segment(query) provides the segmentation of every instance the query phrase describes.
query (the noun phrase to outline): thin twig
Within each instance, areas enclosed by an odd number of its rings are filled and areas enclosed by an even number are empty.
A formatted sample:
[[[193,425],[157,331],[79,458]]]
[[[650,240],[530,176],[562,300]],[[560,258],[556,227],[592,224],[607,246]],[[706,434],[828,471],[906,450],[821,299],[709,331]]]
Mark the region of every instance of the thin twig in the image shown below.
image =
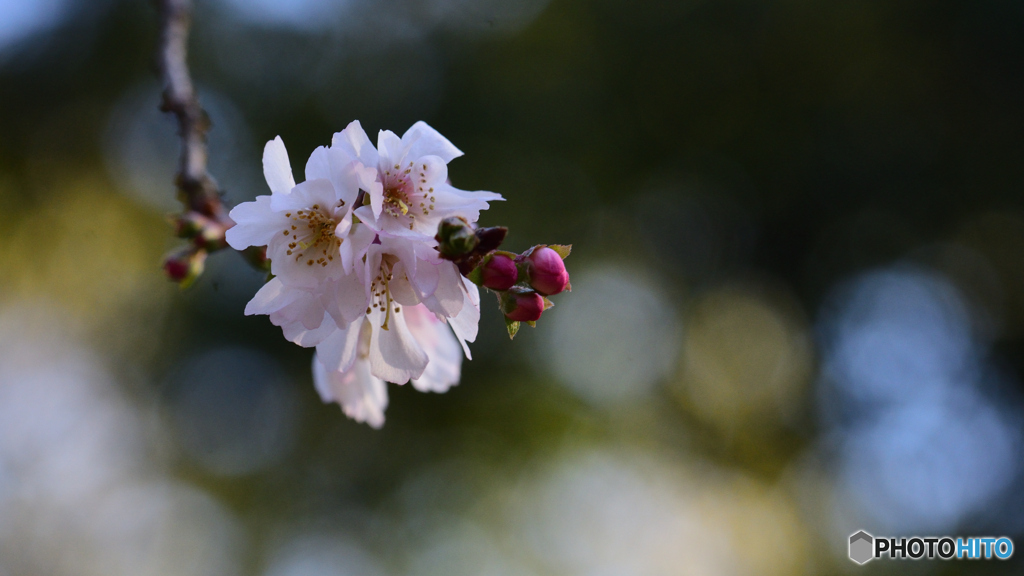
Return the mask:
[[[218,221],[224,220],[225,212],[216,183],[207,170],[207,158],[206,135],[210,125],[208,117],[198,101],[187,63],[188,41],[191,22],[192,0],[157,0],[161,23],[161,36],[158,54],[158,65],[164,86],[161,110],[175,114],[178,123],[181,146],[180,164],[176,182],[187,210],[193,211]]]
[[[155,0],[160,14],[160,41],[157,57],[157,64],[164,86],[161,110],[176,115],[181,146],[179,169],[175,181],[185,212],[176,218],[175,224],[179,235],[192,241],[189,245],[168,255],[164,266],[169,276],[184,287],[192,283],[201,274],[207,253],[226,248],[225,231],[235,224],[229,217],[223,204],[217,183],[207,170],[207,147],[206,136],[210,126],[209,118],[199,103],[187,63],[188,43],[192,11],[192,0]],[[243,256],[258,269],[267,270],[269,265],[264,247],[251,247],[241,252]]]

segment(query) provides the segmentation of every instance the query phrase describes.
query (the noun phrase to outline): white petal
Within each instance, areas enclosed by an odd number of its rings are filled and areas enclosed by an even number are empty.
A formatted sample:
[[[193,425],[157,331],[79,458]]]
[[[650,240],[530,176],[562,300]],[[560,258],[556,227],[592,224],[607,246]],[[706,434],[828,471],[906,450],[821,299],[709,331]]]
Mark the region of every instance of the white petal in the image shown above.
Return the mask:
[[[380,240],[383,251],[397,257],[399,261],[403,264],[406,272],[410,278],[414,277],[417,272],[417,265],[416,250],[417,242],[426,242],[435,243],[432,238],[410,232],[406,229],[401,235],[389,234],[380,234]]]
[[[355,266],[367,252],[367,250],[372,243],[376,236],[376,232],[365,223],[361,223],[353,226],[344,242],[340,245],[340,251],[343,270],[347,273],[352,273]]]
[[[265,178],[272,192],[276,194],[288,194],[295,185],[286,149],[281,138],[277,136],[274,140],[269,141],[265,147],[263,157],[263,165]]]
[[[327,369],[333,371],[344,371],[349,369],[358,356],[361,339],[368,339],[369,331],[369,326],[365,320],[361,320],[343,327],[339,327],[326,338],[317,345],[317,354]]]
[[[480,299],[478,287],[467,279],[463,279],[466,290],[464,297],[465,298],[463,306],[459,313],[453,318],[449,318],[449,323],[460,343],[467,358],[472,359],[471,353],[466,341],[474,342],[478,334],[478,325],[480,317]]]
[[[344,413],[357,422],[364,422],[374,428],[380,428],[384,422],[384,412],[389,402],[385,382],[371,375],[367,361],[359,361],[347,372],[328,371],[314,354],[313,365],[313,377],[315,386],[324,402],[336,402],[340,404]]]
[[[357,197],[360,189],[367,191],[373,194],[376,190],[383,194],[382,185],[376,181],[378,174],[376,164],[368,166],[357,160],[352,159],[343,151],[332,148],[329,152],[330,168],[330,178],[336,189],[336,199],[344,201],[347,207],[351,208]]]
[[[402,384],[421,376],[428,362],[427,356],[408,330],[402,312],[396,313],[390,313],[388,330],[384,330],[378,322],[373,322],[369,356],[371,371],[376,376],[390,382]],[[379,312],[371,317],[371,322],[378,317],[382,319],[383,315]]]
[[[305,180],[311,180],[320,179],[329,180],[331,176],[331,169],[329,156],[327,147],[321,146],[314,150],[306,164],[305,169]]]
[[[407,148],[399,137],[394,133],[388,130],[380,130],[378,137],[379,166],[382,173],[387,170],[393,170],[395,165],[402,165],[405,159]]]
[[[448,169],[444,160],[440,157],[436,155],[428,155],[417,158],[415,168],[421,180],[427,180],[418,184],[428,188],[443,185],[448,179]]]
[[[278,311],[299,299],[304,295],[304,291],[293,287],[286,286],[279,278],[275,277],[265,284],[260,289],[247,304],[244,311],[244,315],[253,315],[270,314]]]
[[[402,137],[402,142],[410,144],[409,157],[414,159],[429,155],[439,156],[446,164],[456,157],[462,156],[463,152],[454,146],[451,142],[430,126],[422,121],[417,121]]]
[[[318,294],[305,290],[298,290],[300,297],[270,315],[270,319],[273,324],[281,326],[287,323],[298,322],[308,330],[314,330],[320,327],[323,321],[325,311]]]
[[[388,287],[394,301],[403,306],[414,306],[420,303],[420,299],[416,292],[413,288],[403,268],[400,266],[395,269],[396,271],[394,278],[390,281]]]
[[[429,297],[433,295],[437,288],[440,277],[440,265],[423,262],[417,267],[417,275],[410,278],[410,282],[421,300]]]
[[[353,121],[341,132],[334,134],[332,141],[332,148],[337,148],[367,166],[374,167],[378,165],[379,157],[376,150],[358,121]]]
[[[438,285],[432,296],[423,300],[424,304],[433,312],[448,318],[454,317],[462,310],[465,299],[465,294],[463,284],[463,278],[453,263],[445,261],[442,265],[437,266],[439,277]]]
[[[432,313],[423,306],[407,308],[406,317],[409,328],[418,342],[422,345],[429,358],[429,362],[422,375],[411,383],[417,390],[425,392],[444,392],[459,382],[462,362],[462,351],[459,343],[449,328]]]
[[[236,206],[230,211],[229,216],[236,224],[226,231],[226,238],[229,245],[236,250],[242,250],[250,246],[265,246],[286,227],[287,219],[281,214],[275,213],[271,208],[271,196],[264,195],[256,197],[255,201],[242,203]]]
[[[369,303],[369,297],[361,280],[356,274],[349,274],[326,284],[321,299],[328,314],[340,325],[347,325],[365,314],[365,310]]]
[[[383,185],[379,186],[376,186],[367,191],[370,199],[370,207],[372,211],[374,220],[379,219],[383,209],[384,194],[383,193]]]
[[[363,280],[365,290],[368,294],[372,292],[371,285],[374,281],[380,268],[383,257],[383,252],[380,243],[371,243],[366,252],[363,273]]]
[[[313,205],[318,205],[326,210],[336,203],[334,186],[329,180],[323,179],[308,180],[295,186],[290,194],[284,195],[275,194],[271,198],[271,208],[278,212],[290,210],[310,209]]]
[[[476,222],[479,218],[480,211],[488,209],[490,201],[500,201],[505,199],[498,193],[484,191],[466,191],[455,188],[447,184],[443,184],[436,187],[434,195],[436,200],[434,201],[435,209],[431,212],[448,216],[461,216],[472,222]]]
[[[285,339],[289,341],[304,347],[312,347],[319,344],[337,330],[337,326],[329,316],[325,316],[319,328],[311,330],[307,329],[302,323],[298,321],[280,324]]]
[[[352,211],[348,211],[337,224],[334,231],[335,236],[340,239],[346,238],[352,227],[353,223],[352,219],[353,213]]]

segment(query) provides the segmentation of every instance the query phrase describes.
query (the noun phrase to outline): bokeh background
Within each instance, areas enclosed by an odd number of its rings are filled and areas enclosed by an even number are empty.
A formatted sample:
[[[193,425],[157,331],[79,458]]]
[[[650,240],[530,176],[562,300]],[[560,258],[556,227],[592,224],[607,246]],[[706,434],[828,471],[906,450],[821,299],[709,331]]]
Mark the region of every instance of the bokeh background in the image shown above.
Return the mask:
[[[241,314],[263,278],[229,250],[212,256],[201,282],[182,293],[160,273],[161,255],[178,245],[164,216],[176,210],[172,180],[178,153],[173,121],[161,114],[153,63],[157,12],[148,2],[121,0],[0,0],[0,576],[52,575],[301,576],[597,576],[1020,573],[1021,554],[1006,562],[874,562],[859,568],[846,559],[846,538],[859,528],[880,535],[1024,535],[1024,4],[1016,0],[200,0],[190,58],[203,103],[211,113],[210,163],[230,206],[266,192],[259,158],[264,141],[282,135],[299,178],[307,155],[355,118],[372,133],[427,120],[467,153],[450,166],[457,187],[500,191],[508,199],[483,215],[482,224],[510,226],[509,249],[521,250],[537,242],[572,243],[573,291],[512,343],[487,296],[479,338],[458,387],[441,396],[392,385],[385,429],[375,432],[321,403],[310,381],[311,352],[286,343],[266,318]]]

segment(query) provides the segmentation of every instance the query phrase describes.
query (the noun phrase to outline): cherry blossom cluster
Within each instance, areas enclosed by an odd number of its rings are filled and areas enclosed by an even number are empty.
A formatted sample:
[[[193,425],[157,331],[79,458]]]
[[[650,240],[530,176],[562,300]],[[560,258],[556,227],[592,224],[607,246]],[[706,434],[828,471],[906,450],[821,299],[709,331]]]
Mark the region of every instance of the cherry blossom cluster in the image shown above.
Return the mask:
[[[226,231],[226,242],[237,251],[265,245],[272,277],[246,306],[245,314],[266,314],[290,342],[317,349],[313,361],[314,384],[325,401],[337,401],[350,418],[380,428],[388,400],[386,383],[411,384],[419,391],[443,392],[459,382],[463,354],[470,358],[468,344],[476,339],[480,314],[478,286],[464,277],[455,263],[441,257],[435,237],[442,219],[456,217],[468,223],[477,222],[480,212],[502,196],[492,192],[459,190],[448,183],[448,163],[463,153],[429,125],[419,121],[400,137],[389,131],[381,131],[375,147],[357,121],[335,135],[330,146],[316,148],[305,165],[305,182],[295,183],[285,147],[280,136],[266,145],[263,158],[264,173],[271,193],[235,207],[229,214],[235,225]]]

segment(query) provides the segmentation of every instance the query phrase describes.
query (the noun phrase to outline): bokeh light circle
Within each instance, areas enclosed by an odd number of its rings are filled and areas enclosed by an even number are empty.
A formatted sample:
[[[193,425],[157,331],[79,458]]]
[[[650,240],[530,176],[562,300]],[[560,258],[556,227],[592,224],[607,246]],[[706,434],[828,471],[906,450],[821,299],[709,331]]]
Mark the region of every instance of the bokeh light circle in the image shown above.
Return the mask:
[[[576,394],[597,405],[611,405],[644,397],[669,375],[675,367],[679,344],[679,324],[674,306],[654,282],[642,275],[622,267],[608,265],[574,273],[572,280],[574,291],[566,297],[559,298],[556,307],[545,313],[543,330],[538,337],[538,354],[545,368]]]

